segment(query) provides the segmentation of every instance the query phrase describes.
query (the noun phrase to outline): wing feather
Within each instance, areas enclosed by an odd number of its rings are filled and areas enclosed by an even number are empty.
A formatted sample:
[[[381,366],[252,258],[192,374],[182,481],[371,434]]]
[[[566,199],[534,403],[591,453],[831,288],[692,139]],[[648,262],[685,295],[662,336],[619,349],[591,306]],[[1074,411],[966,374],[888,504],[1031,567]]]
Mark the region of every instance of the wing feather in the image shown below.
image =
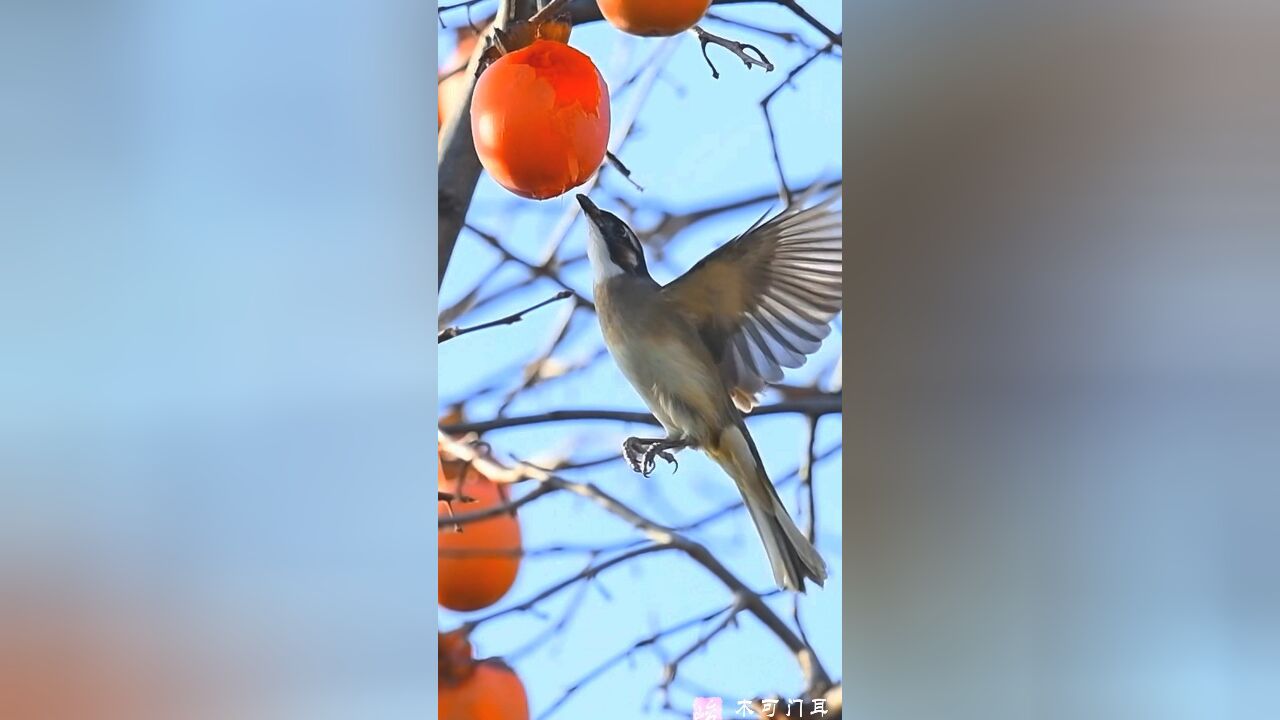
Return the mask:
[[[828,194],[817,196],[816,186],[774,217],[762,216],[747,231],[715,251],[661,291],[672,307],[693,322],[720,365],[721,374],[736,405],[745,412],[757,404],[757,395],[768,383],[782,380],[784,368],[799,368],[831,332],[831,320],[840,312],[842,299],[842,186],[837,185]]]

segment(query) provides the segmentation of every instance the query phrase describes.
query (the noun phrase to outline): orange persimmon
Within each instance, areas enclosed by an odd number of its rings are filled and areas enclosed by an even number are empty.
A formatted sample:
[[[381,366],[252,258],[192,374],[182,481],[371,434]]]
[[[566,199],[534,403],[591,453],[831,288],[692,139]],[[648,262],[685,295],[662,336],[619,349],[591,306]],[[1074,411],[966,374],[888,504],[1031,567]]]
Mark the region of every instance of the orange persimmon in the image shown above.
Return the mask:
[[[597,0],[600,10],[605,19],[616,28],[629,34],[648,37],[675,35],[689,29],[700,21],[710,6],[712,0]]]
[[[456,527],[447,523],[439,529],[439,567],[438,584],[439,604],[451,610],[463,612],[485,608],[497,602],[513,585],[520,566],[521,534],[517,518],[510,511],[501,513]],[[438,503],[438,515],[445,518],[451,511],[460,515],[477,512],[505,504],[506,500],[499,487],[473,468],[466,467],[464,477],[458,462],[450,460],[441,452],[438,485],[440,491],[469,498],[474,502]]]
[[[438,716],[439,720],[529,720],[527,695],[520,679],[509,666],[497,659],[473,660],[470,643],[458,630],[439,635],[439,673]]]
[[[597,170],[605,158],[609,134],[610,112],[608,89],[595,64],[583,53],[563,43],[539,39],[526,48],[501,56],[479,76],[472,99],[471,120],[476,152],[484,168],[497,183],[519,196],[540,200],[555,197],[586,182]]]

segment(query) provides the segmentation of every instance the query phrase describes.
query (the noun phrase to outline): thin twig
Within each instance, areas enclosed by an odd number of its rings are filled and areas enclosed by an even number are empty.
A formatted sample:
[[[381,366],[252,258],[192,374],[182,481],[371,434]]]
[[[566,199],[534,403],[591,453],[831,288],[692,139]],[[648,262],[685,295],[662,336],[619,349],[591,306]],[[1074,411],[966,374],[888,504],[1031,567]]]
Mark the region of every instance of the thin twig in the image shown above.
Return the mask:
[[[465,513],[454,513],[448,518],[438,518],[438,529],[447,526],[460,527],[475,522],[506,514],[510,514],[538,498],[554,492],[554,488],[546,485],[538,485],[524,495],[517,499],[478,510]]]
[[[633,179],[631,172],[612,151],[606,151],[606,161],[610,164],[634,187],[641,192],[644,192],[644,188]]]
[[[563,363],[559,363],[559,372],[549,368],[552,364],[552,358],[555,352],[569,336],[576,314],[576,308],[572,307],[562,314],[557,327],[544,347],[533,360],[525,364],[521,372],[522,382],[506,394],[498,408],[497,414],[502,416],[521,394],[545,380],[556,377],[563,377],[565,373],[572,371]]]
[[[732,40],[711,33],[696,25],[691,30],[698,38],[703,56],[712,72],[713,79],[718,79],[720,74],[711,61],[707,52],[707,45],[713,44],[723,47],[743,61],[745,67],[749,69],[753,66],[760,66],[767,72],[773,72],[774,66],[767,58],[759,48],[753,45]],[[755,57],[749,54],[747,50],[754,51]]]
[[[438,343],[442,343],[455,338],[477,331],[504,325],[510,325],[522,320],[525,314],[552,303],[571,297],[574,293],[568,290],[559,292],[550,298],[517,312],[495,320],[466,328],[448,327],[438,333]]]
[[[802,491],[807,497],[807,516],[806,535],[811,544],[816,541],[816,515],[815,494],[813,480],[813,470],[815,462],[815,446],[819,416],[808,416],[806,424],[806,430],[803,454],[798,475]]]
[[[658,211],[659,220],[646,228],[637,230],[646,243],[661,248],[674,240],[676,236],[694,225],[722,214],[755,206],[778,199],[777,191],[759,191],[745,197],[686,212]],[[819,185],[825,190],[842,184],[842,177],[833,180],[810,182],[809,186]],[[562,266],[567,266],[571,263],[567,260],[562,262]],[[653,208],[643,208],[654,212]]]
[[[643,412],[596,409],[569,409],[529,415],[497,418],[486,421],[473,421],[441,426],[442,431],[453,434],[488,431],[536,424],[583,420],[607,420],[654,425],[661,425],[653,415]],[[810,415],[824,415],[842,412],[840,394],[832,393],[756,407],[747,417],[757,417],[776,414],[795,413]]]
[[[641,556],[675,549],[674,546],[652,543],[620,554],[600,563],[593,563],[574,575],[556,583],[519,604],[507,607],[467,621],[462,627],[469,633],[480,625],[514,613],[528,611],[543,601],[582,581],[591,579],[610,568]]]
[[[780,189],[780,195],[785,205],[791,204],[792,195],[783,170],[776,132],[769,110],[769,104],[781,90],[789,85],[795,77],[815,60],[832,49],[830,43],[812,54],[804,61],[790,71],[782,81],[762,99],[760,104],[763,112]]]
[[[515,663],[522,657],[540,648],[557,635],[566,630],[582,605],[591,586],[588,581],[580,584],[576,593],[569,601],[557,621],[529,640],[523,645],[504,654],[504,661]]]
[[[815,461],[815,447],[819,417],[810,415],[807,419],[802,456],[797,474],[802,495],[807,496],[806,530],[806,536],[810,543],[816,545],[816,509],[813,476]],[[792,610],[793,621],[802,640],[808,647],[813,648],[801,619],[800,597],[797,595],[792,598],[793,605]]]
[[[546,720],[578,692],[586,686],[600,677],[606,672],[645,648],[653,647],[663,638],[706,623],[733,609],[736,603],[671,625],[650,634],[637,640],[628,647],[603,661],[581,676],[563,691],[559,698],[540,715],[537,720]],[[771,591],[768,595],[774,594],[779,591]]]
[[[663,678],[657,689],[663,699],[663,708],[670,708],[674,707],[670,700],[670,687],[676,681],[679,665],[684,661],[700,650],[706,648],[715,637],[730,627],[736,624],[737,615],[745,608],[745,598],[735,597],[724,617],[709,631],[676,656],[664,664],[663,671]]]
[[[773,37],[785,43],[797,44],[810,49],[814,47],[799,34],[792,32],[775,30],[744,22],[731,18],[708,12],[704,15],[705,19],[711,20]]]
[[[469,223],[464,225],[466,229],[475,234],[487,244],[501,254],[504,260],[516,263],[530,272],[533,276],[548,279],[555,283],[565,290],[572,292],[579,307],[584,307],[594,311],[594,304],[563,281],[559,276],[554,265],[545,263],[541,265],[535,265],[512,253],[495,235],[483,231]]]
[[[830,44],[842,46],[842,33],[835,33],[798,4],[797,0],[774,0],[779,4],[789,9],[794,13],[820,32],[826,37]]]

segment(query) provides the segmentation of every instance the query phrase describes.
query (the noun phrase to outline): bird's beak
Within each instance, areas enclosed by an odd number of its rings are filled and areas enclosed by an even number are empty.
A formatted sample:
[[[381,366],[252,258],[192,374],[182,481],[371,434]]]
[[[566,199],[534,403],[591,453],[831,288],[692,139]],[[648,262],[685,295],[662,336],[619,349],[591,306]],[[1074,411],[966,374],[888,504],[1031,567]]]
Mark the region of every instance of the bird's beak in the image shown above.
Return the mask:
[[[599,216],[600,211],[596,205],[584,194],[576,194],[576,198],[586,215],[594,222]]]

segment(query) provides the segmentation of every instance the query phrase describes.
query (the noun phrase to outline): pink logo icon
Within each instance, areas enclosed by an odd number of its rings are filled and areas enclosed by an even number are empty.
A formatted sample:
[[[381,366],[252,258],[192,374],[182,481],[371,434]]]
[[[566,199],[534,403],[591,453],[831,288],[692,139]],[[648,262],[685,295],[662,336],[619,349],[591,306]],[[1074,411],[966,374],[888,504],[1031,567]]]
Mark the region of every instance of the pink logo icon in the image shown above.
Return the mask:
[[[692,720],[723,720],[722,709],[723,711],[723,703],[721,697],[696,697],[693,701],[693,707]]]

